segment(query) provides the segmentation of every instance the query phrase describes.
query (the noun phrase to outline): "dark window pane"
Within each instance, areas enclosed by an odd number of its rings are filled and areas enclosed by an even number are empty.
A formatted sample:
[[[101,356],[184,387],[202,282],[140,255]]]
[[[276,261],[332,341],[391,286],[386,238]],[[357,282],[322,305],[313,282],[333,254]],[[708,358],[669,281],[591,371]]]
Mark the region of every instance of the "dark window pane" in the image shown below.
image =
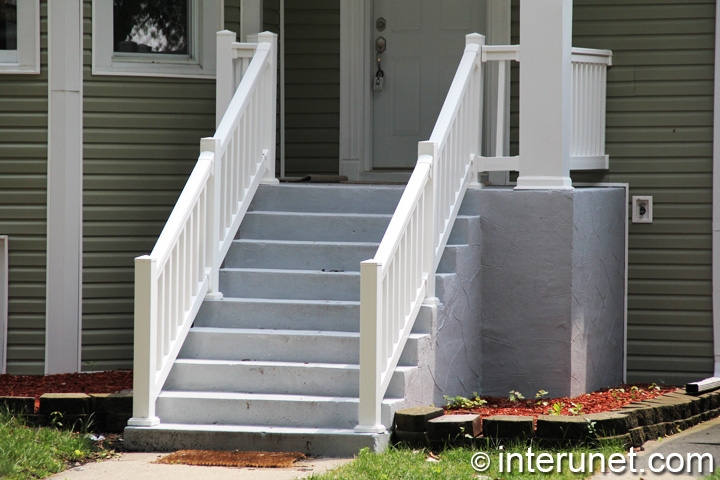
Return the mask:
[[[113,19],[114,35],[114,52],[120,52],[160,53],[175,54],[188,54],[188,0],[114,0],[114,15]]]
[[[17,50],[17,8],[16,6],[17,0],[0,0],[0,50]]]

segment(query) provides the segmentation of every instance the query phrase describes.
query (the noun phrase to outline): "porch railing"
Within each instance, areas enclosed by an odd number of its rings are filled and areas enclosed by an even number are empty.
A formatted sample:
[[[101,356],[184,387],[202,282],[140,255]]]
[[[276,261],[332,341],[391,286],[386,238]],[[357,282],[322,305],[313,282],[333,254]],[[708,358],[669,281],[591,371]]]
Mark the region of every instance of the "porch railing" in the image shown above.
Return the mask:
[[[570,170],[584,170],[605,169],[609,168],[609,159],[605,152],[606,90],[606,81],[607,67],[611,65],[612,52],[607,50],[572,48],[572,114],[571,127]],[[478,169],[482,171],[519,171],[519,156],[511,156],[503,149],[506,142],[505,119],[509,113],[505,111],[507,103],[499,100],[495,118],[497,126],[494,155],[481,158]],[[498,73],[498,99],[504,98],[510,93],[505,90],[507,65],[511,61],[519,61],[520,45],[483,46],[482,62],[502,62],[501,68],[497,69]]]
[[[152,426],[160,423],[155,414],[156,400],[203,300],[222,297],[218,289],[219,268],[255,192],[262,181],[275,183],[276,35],[267,33],[259,34],[257,45],[236,43],[232,32],[219,32],[218,37],[218,111],[221,118],[215,136],[200,140],[201,153],[197,163],[151,254],[135,258],[135,295],[133,413],[129,426]]]
[[[361,263],[360,350],[360,391],[359,422],[355,432],[382,432],[386,429],[381,422],[381,402],[422,303],[435,301],[435,272],[466,189],[471,180],[477,180],[476,158],[480,151],[483,74],[481,56],[484,36],[476,34],[466,36],[466,48],[429,142],[419,142],[418,161],[374,258]]]

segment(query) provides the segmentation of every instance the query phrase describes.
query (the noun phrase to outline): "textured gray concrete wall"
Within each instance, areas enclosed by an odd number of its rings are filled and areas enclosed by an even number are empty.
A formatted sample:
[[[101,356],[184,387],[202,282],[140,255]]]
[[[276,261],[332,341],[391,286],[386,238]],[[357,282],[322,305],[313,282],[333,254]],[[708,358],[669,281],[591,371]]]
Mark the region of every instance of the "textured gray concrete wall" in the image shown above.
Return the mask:
[[[489,189],[467,192],[460,214],[479,215],[479,229],[468,228],[476,244],[457,256],[458,275],[438,277],[438,294],[443,302],[438,312],[434,342],[436,398],[445,395],[470,395],[474,390],[483,394],[507,396],[510,390],[519,390],[529,399],[542,388],[554,396],[575,395],[621,382],[624,344],[625,192],[623,188],[579,188],[572,191],[515,191],[508,189]]]

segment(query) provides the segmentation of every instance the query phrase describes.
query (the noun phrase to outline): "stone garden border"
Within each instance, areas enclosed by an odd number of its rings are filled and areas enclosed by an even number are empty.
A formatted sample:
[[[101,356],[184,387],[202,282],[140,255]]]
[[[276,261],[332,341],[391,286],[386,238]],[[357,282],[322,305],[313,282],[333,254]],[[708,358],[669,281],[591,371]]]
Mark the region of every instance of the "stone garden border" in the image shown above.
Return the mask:
[[[33,397],[0,397],[0,407],[8,408],[11,412],[22,415],[32,425],[55,425],[82,431],[109,433],[122,433],[128,420],[132,415],[132,391],[123,391],[109,394],[93,394],[73,393],[45,394],[40,397],[40,404],[38,412],[34,412],[35,401]]]
[[[621,441],[628,447],[640,447],[647,441],[674,434],[707,420],[720,416],[720,391],[691,395],[676,390],[655,398],[629,404],[612,412],[572,416],[539,415],[536,422],[529,416],[498,415],[481,418],[478,414],[446,415],[441,407],[415,407],[399,411],[395,413],[393,439],[395,443],[406,443],[416,446],[438,447],[447,444],[479,445],[483,443],[495,444],[532,441],[547,446],[599,443],[610,441]]]

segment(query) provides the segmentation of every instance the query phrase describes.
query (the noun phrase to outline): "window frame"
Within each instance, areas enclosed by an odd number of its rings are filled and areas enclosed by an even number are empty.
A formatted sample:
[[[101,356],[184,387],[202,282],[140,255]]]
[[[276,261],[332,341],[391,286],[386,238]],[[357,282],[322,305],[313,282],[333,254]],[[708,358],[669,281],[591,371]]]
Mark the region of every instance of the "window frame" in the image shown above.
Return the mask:
[[[39,0],[23,0],[17,2],[17,50],[2,50],[0,54],[0,74],[40,74],[40,9]]]
[[[222,29],[222,17],[221,0],[190,0],[189,13],[190,51],[189,55],[113,52],[113,2],[109,0],[92,0],[92,75],[112,75],[187,78],[215,78],[216,68],[216,32]]]

